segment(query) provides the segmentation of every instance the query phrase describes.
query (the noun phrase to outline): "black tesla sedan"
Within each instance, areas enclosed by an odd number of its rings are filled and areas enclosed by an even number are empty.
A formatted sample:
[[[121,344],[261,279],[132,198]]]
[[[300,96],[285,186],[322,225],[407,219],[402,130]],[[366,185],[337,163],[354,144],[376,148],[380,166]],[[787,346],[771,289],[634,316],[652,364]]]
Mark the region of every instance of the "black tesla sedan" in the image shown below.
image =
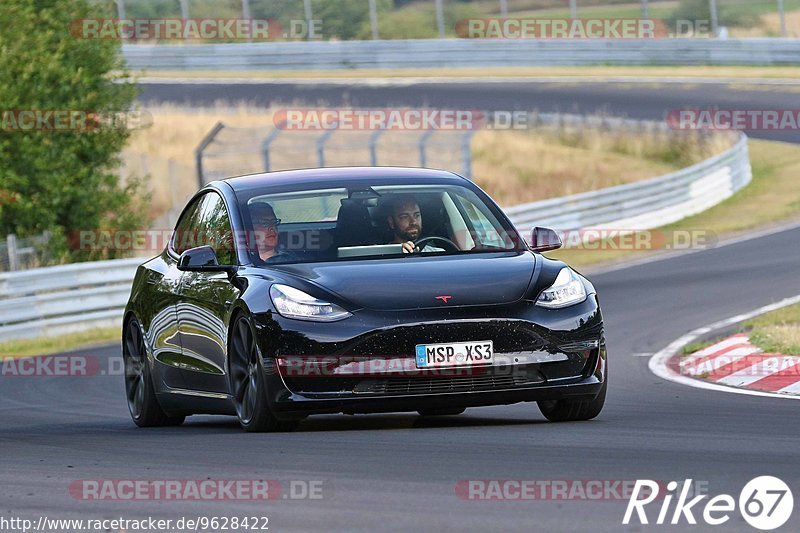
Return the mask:
[[[607,384],[607,363],[602,316],[593,284],[563,263],[540,254],[562,245],[554,231],[535,227],[527,244],[498,206],[473,182],[446,171],[378,167],[317,169],[248,175],[211,183],[198,192],[186,206],[165,251],[138,268],[124,317],[123,346],[127,400],[134,423],[140,426],[176,425],[192,414],[236,415],[245,431],[286,430],[310,414],[415,411],[424,416],[461,414],[468,407],[535,401],[550,421],[585,420],[598,416],[604,404]]]

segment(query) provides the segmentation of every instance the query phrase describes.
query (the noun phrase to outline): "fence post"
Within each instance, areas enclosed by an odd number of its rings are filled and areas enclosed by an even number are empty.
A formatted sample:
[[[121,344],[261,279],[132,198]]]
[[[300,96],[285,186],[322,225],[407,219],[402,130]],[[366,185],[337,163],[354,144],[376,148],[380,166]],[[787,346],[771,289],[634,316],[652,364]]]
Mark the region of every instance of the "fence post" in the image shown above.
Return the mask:
[[[435,130],[427,130],[421,137],[419,141],[420,168],[427,168],[426,145],[429,139],[435,132]]]
[[[709,0],[709,4],[710,14],[711,20],[712,32],[715,38],[719,36],[718,27],[718,14],[716,0]]]
[[[9,270],[14,271],[18,269],[17,245],[16,234],[8,234],[7,237],[7,249],[9,261]]]
[[[461,140],[461,147],[463,163],[463,176],[471,180],[472,178],[471,139],[477,131],[473,129],[464,133]]]
[[[377,166],[377,143],[382,134],[386,131],[384,130],[377,130],[373,132],[369,139],[369,143],[370,161],[371,166]]]
[[[331,136],[335,131],[335,129],[331,129],[324,132],[318,139],[316,143],[317,147],[318,165],[320,168],[325,167],[324,146],[325,143]]]
[[[371,34],[372,40],[378,40],[378,24],[377,15],[376,0],[369,0],[370,20],[371,30]]]
[[[443,8],[442,4],[443,0],[435,0],[435,6],[437,25],[438,30],[439,38],[445,38],[445,30],[444,21]]]
[[[315,38],[313,22],[313,12],[312,7],[311,0],[304,0],[304,13],[308,29],[308,40],[312,40]]]
[[[215,138],[220,131],[225,127],[222,122],[218,122],[207,135],[203,139],[196,149],[195,152],[197,171],[198,183],[199,188],[204,187],[203,162],[203,153],[208,146]]]
[[[172,228],[177,223],[176,216],[178,205],[177,189],[176,162],[174,158],[168,158],[168,174],[170,186],[171,200],[171,206],[168,211],[169,223]]]
[[[269,134],[262,142],[262,157],[264,169],[265,172],[270,172],[271,168],[270,154],[269,153],[271,143],[281,134],[282,130],[276,127]]]
[[[250,7],[249,0],[241,0],[242,2],[242,18],[246,20],[250,20],[251,18],[251,12]],[[252,43],[252,38],[248,37],[247,41]]]

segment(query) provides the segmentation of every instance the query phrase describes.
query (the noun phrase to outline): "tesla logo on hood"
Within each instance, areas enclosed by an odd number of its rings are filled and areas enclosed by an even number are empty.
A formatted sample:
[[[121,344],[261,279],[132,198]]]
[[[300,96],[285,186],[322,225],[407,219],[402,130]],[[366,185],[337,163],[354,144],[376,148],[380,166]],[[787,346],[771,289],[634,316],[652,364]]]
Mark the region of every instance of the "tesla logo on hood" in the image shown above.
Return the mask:
[[[439,299],[444,303],[448,303],[448,300],[452,298],[452,296],[450,295],[441,295],[434,298]]]

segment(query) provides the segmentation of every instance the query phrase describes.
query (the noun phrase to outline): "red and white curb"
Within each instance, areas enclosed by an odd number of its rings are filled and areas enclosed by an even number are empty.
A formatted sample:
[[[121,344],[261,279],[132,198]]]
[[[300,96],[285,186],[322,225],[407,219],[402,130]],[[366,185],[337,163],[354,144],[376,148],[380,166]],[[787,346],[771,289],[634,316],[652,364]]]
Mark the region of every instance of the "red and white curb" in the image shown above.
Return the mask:
[[[679,360],[678,367],[682,374],[706,381],[733,387],[743,387],[748,389],[786,394],[800,394],[800,356],[765,353],[758,347],[752,344],[746,334],[737,334]]]
[[[683,347],[714,331],[730,327],[738,323],[787,306],[800,303],[799,295],[697,329],[681,337],[651,357],[648,364],[650,370],[656,375],[664,379],[697,388],[749,395],[800,399],[800,356],[789,356],[765,353],[750,343],[746,335],[735,335],[682,359],[681,354]]]

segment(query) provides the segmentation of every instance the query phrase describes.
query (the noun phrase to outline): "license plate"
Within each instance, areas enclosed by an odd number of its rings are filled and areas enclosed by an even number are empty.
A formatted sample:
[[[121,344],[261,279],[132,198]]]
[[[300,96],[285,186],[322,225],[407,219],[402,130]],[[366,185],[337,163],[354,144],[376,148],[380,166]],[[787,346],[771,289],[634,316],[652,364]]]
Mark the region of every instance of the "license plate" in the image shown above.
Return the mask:
[[[433,368],[493,364],[493,342],[489,340],[458,343],[450,343],[417,345],[415,359],[417,368]]]

